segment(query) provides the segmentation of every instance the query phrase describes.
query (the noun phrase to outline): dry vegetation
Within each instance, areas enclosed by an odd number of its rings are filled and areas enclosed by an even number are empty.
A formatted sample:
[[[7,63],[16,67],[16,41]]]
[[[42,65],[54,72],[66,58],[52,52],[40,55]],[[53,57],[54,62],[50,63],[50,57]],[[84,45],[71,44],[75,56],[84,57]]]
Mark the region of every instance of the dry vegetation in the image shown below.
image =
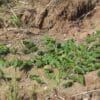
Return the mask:
[[[0,0],[0,100],[99,100],[100,96],[100,0],[27,0]]]

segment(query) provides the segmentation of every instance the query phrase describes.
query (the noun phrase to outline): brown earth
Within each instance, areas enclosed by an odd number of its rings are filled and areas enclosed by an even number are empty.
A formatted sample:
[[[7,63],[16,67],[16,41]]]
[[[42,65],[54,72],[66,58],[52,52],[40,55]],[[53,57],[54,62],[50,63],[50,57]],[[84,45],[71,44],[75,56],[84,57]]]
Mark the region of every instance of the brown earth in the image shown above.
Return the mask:
[[[43,1],[39,0],[38,1],[30,0],[29,1],[30,6],[27,4],[28,2],[25,0],[21,2],[21,6],[19,5],[13,7],[14,12],[19,16],[21,23],[21,27],[25,29],[26,27],[26,31],[24,30],[25,32],[30,31],[37,34],[46,33],[48,33],[54,37],[54,36],[59,39],[63,38],[62,39],[62,40],[69,37],[75,37],[79,39],[83,39],[81,38],[84,37],[88,34],[90,34],[94,32],[94,30],[96,30],[100,29],[100,1],[98,0],[61,0],[41,0]],[[3,11],[4,15],[6,14],[5,19],[6,17],[5,21],[6,25],[3,25],[9,28],[12,27],[12,23],[10,22],[8,15],[11,14],[10,15],[12,14],[9,9],[9,11],[5,12],[4,13]],[[3,26],[2,20],[1,22],[0,20],[1,25],[0,26]],[[7,15],[8,18],[6,18]],[[21,33],[23,31],[22,29]],[[6,12],[10,12],[8,13]],[[28,30],[27,28],[28,26]],[[15,29],[14,31],[16,31]]]
[[[39,45],[41,45],[41,38],[43,37],[44,33],[46,34],[47,33],[56,38],[59,40],[64,41],[62,40],[70,38],[74,38],[78,41],[81,41],[88,35],[92,34],[96,30],[100,30],[100,0],[35,0],[29,0],[29,2],[26,0],[20,0],[20,5],[12,5],[14,3],[11,3],[11,5],[15,13],[19,16],[21,24],[20,28],[13,27],[13,25],[10,19],[11,14],[12,16],[11,9],[8,9],[5,7],[0,8],[0,43],[5,43],[10,47],[14,46],[18,48],[19,48],[23,45],[17,45],[17,42],[23,40],[27,39],[30,40],[35,40],[35,42]],[[85,76],[86,82],[86,86],[83,86],[77,83],[75,83],[73,87],[65,89],[62,86],[58,92],[58,88],[55,82],[49,81],[45,79],[44,74],[41,70],[38,70],[33,68],[33,69],[28,72],[28,74],[23,72],[17,71],[18,77],[22,77],[19,83],[18,84],[19,98],[21,94],[22,98],[23,96],[23,100],[31,100],[32,95],[35,99],[33,100],[99,100],[100,98],[100,78],[97,77],[96,72],[96,71],[89,73]],[[5,94],[9,93],[9,83],[7,83],[2,80],[0,80],[0,100],[8,100],[6,95]],[[41,75],[42,79],[46,80],[47,82],[48,83],[42,86],[38,84],[33,81],[29,80],[28,76],[29,74],[33,74],[35,73]],[[11,76],[13,76],[14,69],[10,68],[9,68],[5,71]],[[22,59],[26,59],[31,57],[31,55],[27,56],[23,55],[21,57]],[[9,56],[5,59],[14,58],[14,56],[12,55],[7,55]]]
[[[36,16],[36,24],[35,24],[38,28],[47,30],[47,32],[54,36],[57,36],[58,39],[60,37],[64,38],[69,37],[73,35],[74,36],[81,35],[79,34],[84,35],[86,33],[92,33],[94,29],[95,30],[100,28],[100,2],[97,0],[65,0],[59,1],[61,0],[43,0],[46,1],[51,1],[47,4],[44,4],[47,6],[42,6],[41,4],[40,9],[38,6],[37,8],[37,12],[38,12]]]

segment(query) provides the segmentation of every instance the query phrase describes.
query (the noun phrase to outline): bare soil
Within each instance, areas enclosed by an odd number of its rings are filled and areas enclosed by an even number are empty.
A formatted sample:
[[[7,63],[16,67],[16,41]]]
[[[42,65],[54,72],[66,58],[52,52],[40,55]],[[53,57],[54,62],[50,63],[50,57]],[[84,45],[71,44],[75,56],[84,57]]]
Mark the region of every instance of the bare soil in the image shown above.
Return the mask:
[[[100,30],[100,1],[98,0],[41,0],[35,0],[37,1],[32,0],[26,1],[28,0],[20,0],[19,4],[15,4],[17,3],[11,1],[9,4],[10,8],[6,5],[4,5],[0,6],[0,43],[7,44],[8,47],[11,47],[22,48],[22,44],[20,43],[24,40],[29,40],[34,41],[41,49],[42,47],[42,40],[45,34],[48,34],[52,37],[56,38],[58,41],[62,41],[71,38],[77,39],[75,40],[82,43],[83,39],[89,35],[93,34],[96,30]],[[76,83],[71,87],[66,89],[62,87],[62,85],[64,81],[61,81],[61,83],[59,87],[57,84],[54,80],[50,80],[46,79],[43,70],[36,68],[32,68],[31,70],[26,73],[27,72],[17,70],[16,75],[22,79],[17,83],[17,85],[18,97],[22,97],[23,98],[19,100],[99,100],[100,98],[100,78],[96,75],[97,71],[94,71],[85,75],[86,84],[85,86],[78,84],[80,83]],[[11,89],[10,85],[11,81],[5,82],[4,80],[0,79],[0,100],[8,100],[8,95]],[[42,79],[46,81],[46,84],[42,85],[39,84],[29,79],[29,75],[31,75],[32,74],[36,74],[40,75]],[[12,12],[11,13],[12,8],[20,20],[20,27],[18,28],[14,27],[14,26],[11,20]],[[15,58],[15,57],[23,59],[28,59],[32,57],[34,55],[28,54],[30,55],[15,55],[11,54],[6,56],[6,59],[10,60],[11,59]],[[14,71],[15,70],[11,67],[4,70],[9,76],[13,77]],[[56,74],[56,69],[55,72]],[[34,99],[31,98],[33,97]]]

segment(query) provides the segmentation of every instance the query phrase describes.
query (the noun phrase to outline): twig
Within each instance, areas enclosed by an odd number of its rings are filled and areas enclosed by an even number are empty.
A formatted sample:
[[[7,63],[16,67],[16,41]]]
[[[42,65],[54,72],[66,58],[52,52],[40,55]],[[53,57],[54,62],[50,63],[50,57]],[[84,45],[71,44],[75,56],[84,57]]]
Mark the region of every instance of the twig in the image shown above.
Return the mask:
[[[95,89],[97,90],[92,90],[84,92],[77,94],[71,96],[73,97],[77,97],[75,96],[83,95],[89,93],[96,92],[100,92],[100,89]]]
[[[35,33],[33,28],[27,28],[29,29],[21,28],[7,28],[7,31],[12,31],[19,32],[26,33],[30,32],[35,35],[38,35],[40,33]]]

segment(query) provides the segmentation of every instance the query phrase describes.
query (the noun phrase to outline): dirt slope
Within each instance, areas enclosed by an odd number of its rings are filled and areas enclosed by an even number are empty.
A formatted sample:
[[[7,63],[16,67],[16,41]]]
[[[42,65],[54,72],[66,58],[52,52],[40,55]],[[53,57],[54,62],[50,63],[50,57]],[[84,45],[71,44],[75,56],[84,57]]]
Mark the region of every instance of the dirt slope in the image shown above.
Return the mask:
[[[36,25],[38,28],[43,29],[47,29],[51,34],[55,34],[59,35],[59,33],[61,34],[60,36],[64,35],[62,34],[67,34],[67,38],[68,37],[68,33],[70,33],[69,35],[79,32],[81,33],[82,32],[89,31],[93,29],[99,29],[100,27],[100,20],[99,22],[100,14],[100,1],[98,0],[66,0],[68,1],[64,0],[52,0],[47,4],[45,4],[45,6],[40,5],[40,10],[39,7],[37,8]],[[48,0],[43,0],[46,1],[50,1]]]

